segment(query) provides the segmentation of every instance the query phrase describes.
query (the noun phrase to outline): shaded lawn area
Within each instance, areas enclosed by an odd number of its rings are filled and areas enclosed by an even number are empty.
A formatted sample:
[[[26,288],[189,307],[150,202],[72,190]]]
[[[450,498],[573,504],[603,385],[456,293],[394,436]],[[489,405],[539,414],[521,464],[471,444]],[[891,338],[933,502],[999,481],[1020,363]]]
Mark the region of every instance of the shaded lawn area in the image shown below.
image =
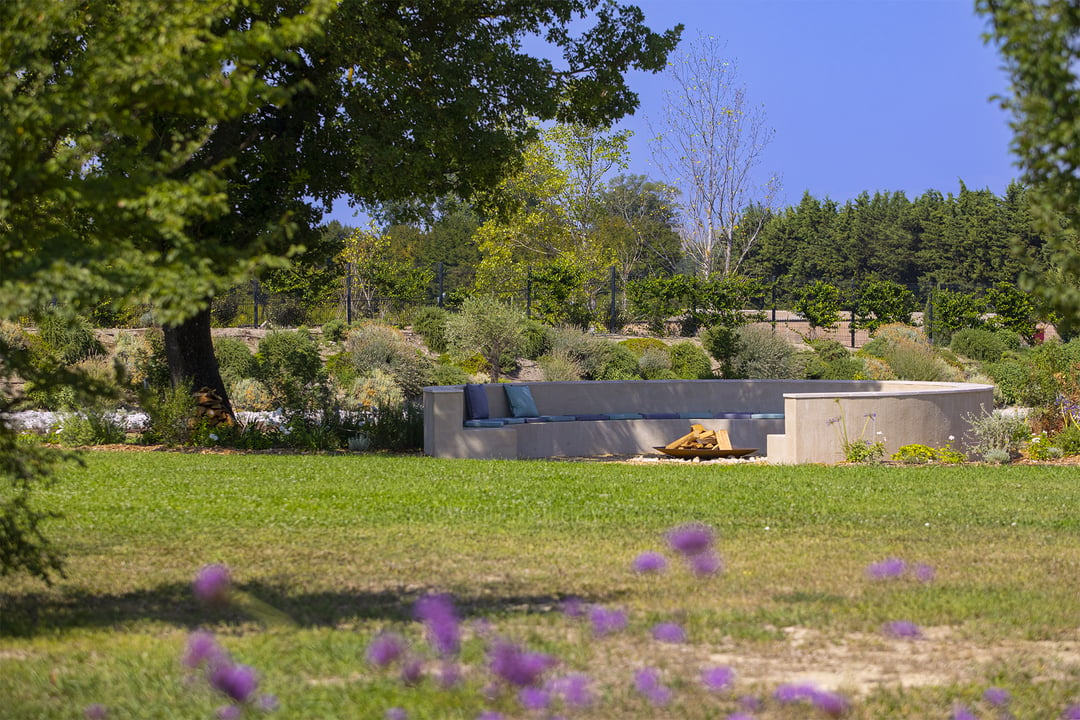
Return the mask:
[[[50,588],[25,578],[7,578],[0,594],[0,700],[12,718],[80,718],[89,703],[106,704],[110,718],[212,717],[219,700],[190,686],[178,661],[190,630],[211,628],[238,660],[255,666],[282,704],[274,718],[383,717],[388,707],[405,707],[411,717],[475,717],[487,707],[514,717],[532,717],[506,692],[490,703],[481,696],[487,631],[559,656],[561,669],[590,673],[598,700],[572,717],[720,717],[740,709],[739,697],[750,694],[766,700],[755,717],[792,717],[768,697],[780,682],[814,679],[851,697],[850,717],[946,717],[956,701],[978,706],[983,689],[994,684],[1009,689],[1017,717],[1058,717],[1069,703],[1080,703],[1080,477],[1067,467],[854,467],[587,463],[524,461],[457,461],[415,457],[94,452],[39,497],[64,513],[49,533],[68,553],[68,575]],[[411,689],[365,662],[363,653],[375,632],[392,627],[422,646],[423,632],[411,618],[414,601],[430,591],[452,593],[466,622],[463,687],[445,691],[430,679]],[[692,520],[714,527],[725,569],[718,577],[695,577],[674,559],[662,576],[639,576],[629,569],[638,552],[665,549],[664,531]],[[240,608],[205,608],[191,596],[190,581],[202,564],[228,564],[241,590],[287,613],[298,625],[268,628]],[[562,601],[577,597],[587,604],[626,609],[630,627],[612,637],[593,640],[587,624],[560,611]],[[935,579],[870,580],[865,567],[888,556],[933,566]],[[671,705],[656,708],[632,689],[634,670],[655,665],[674,690]],[[735,691],[706,697],[695,677],[702,666],[729,663],[738,679]],[[690,639],[684,644],[657,643],[648,631],[661,620],[679,622]],[[919,624],[923,638],[899,641],[882,635],[882,625],[898,619]]]

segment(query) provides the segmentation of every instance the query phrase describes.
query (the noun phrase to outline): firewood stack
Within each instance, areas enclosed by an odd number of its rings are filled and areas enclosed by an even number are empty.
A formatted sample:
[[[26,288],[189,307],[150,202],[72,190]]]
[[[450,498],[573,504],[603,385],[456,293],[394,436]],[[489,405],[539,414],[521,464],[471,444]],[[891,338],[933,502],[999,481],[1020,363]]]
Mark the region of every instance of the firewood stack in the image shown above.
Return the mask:
[[[666,445],[666,449],[673,450],[728,450],[732,449],[727,429],[713,430],[705,429],[701,424],[692,424],[690,433]]]
[[[223,399],[213,388],[203,387],[194,393],[196,399],[197,409],[196,421],[204,420],[209,427],[217,427],[222,425],[231,426],[235,423],[234,419],[225,407]]]

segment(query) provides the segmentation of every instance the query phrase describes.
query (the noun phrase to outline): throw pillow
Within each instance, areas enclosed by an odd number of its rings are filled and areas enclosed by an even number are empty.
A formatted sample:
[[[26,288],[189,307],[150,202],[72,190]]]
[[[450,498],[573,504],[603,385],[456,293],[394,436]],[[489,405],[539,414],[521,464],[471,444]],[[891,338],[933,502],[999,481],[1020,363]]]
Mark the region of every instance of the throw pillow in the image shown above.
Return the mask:
[[[512,416],[522,418],[540,416],[528,385],[520,385],[508,384],[504,386],[508,403],[510,407]]]

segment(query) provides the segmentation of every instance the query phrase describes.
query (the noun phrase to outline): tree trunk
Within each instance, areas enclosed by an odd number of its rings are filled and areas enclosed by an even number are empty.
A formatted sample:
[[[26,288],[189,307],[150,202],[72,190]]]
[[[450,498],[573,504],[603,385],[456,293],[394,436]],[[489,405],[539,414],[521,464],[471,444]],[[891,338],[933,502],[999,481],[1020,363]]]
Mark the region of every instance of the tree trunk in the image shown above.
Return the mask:
[[[212,342],[210,309],[199,312],[178,325],[168,325],[163,327],[166,355],[173,386],[194,392],[206,387],[214,390],[221,398],[223,407],[229,418],[235,421],[235,416],[220,374]]]

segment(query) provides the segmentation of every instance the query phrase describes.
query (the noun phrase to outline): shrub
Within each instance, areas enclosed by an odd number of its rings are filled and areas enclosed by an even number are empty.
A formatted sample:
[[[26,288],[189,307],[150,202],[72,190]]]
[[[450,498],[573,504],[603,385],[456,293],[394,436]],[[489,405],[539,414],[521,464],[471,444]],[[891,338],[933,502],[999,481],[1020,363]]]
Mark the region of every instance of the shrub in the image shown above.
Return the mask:
[[[843,344],[833,339],[819,339],[810,341],[808,345],[821,360],[825,362],[831,362],[848,358],[851,354]]]
[[[274,407],[274,397],[262,382],[254,378],[242,378],[229,385],[228,391],[232,405],[236,410],[255,411],[268,411]]]
[[[1002,356],[1006,349],[1003,339],[999,334],[993,331],[980,328],[964,328],[954,333],[949,346],[951,350],[959,355],[982,362],[997,362]]]
[[[970,425],[971,451],[988,462],[997,462],[988,458],[989,453],[997,457],[1003,452],[1010,456],[1016,456],[1020,447],[1030,436],[1030,430],[1025,418],[1012,414],[1005,414],[997,410],[979,415],[969,414],[964,418]]]
[[[423,407],[416,403],[409,402],[401,405],[392,405],[377,407],[365,414],[365,419],[360,433],[370,441],[371,447],[396,451],[420,450],[423,446]]]
[[[714,377],[711,364],[704,350],[698,345],[690,341],[680,341],[672,345],[669,350],[671,361],[671,370],[676,377],[686,379],[710,379]]]
[[[409,345],[400,331],[390,326],[377,323],[364,323],[350,333],[346,343],[357,377],[370,377],[377,369],[392,376],[406,398],[419,398],[422,394],[422,388],[430,383],[433,363],[414,348]]]
[[[117,336],[113,351],[113,360],[120,368],[127,385],[132,388],[147,388],[162,389],[168,382],[168,372],[167,361],[165,357],[163,340],[156,344],[153,340],[155,333],[151,332],[144,333],[128,331],[121,331]]]
[[[318,346],[305,329],[294,331],[272,331],[260,341],[256,358],[258,365],[258,379],[262,381],[278,404],[287,408],[307,408],[314,399],[312,390],[326,378]]]
[[[523,334],[521,351],[522,357],[535,361],[548,352],[551,346],[551,340],[548,327],[536,320],[527,318],[523,324]]]
[[[1002,406],[1026,404],[1031,395],[1033,385],[1032,378],[1031,365],[1014,358],[1007,358],[1000,362],[990,363],[983,366],[983,370],[991,379],[994,384],[994,397],[995,405]],[[1052,398],[1044,398],[1048,401]]]
[[[546,381],[576,381],[582,379],[582,371],[580,366],[574,358],[564,350],[557,349],[540,358],[539,363]]]
[[[83,317],[54,308],[46,308],[37,318],[38,336],[43,350],[62,365],[73,365],[83,360],[104,354],[104,348],[97,339],[88,321]]]
[[[585,379],[602,380],[629,380],[642,378],[639,372],[637,359],[630,350],[614,342],[592,337],[588,352],[582,363]]]
[[[619,344],[633,352],[636,357],[640,358],[649,350],[661,350],[667,353],[668,345],[658,338],[629,338],[619,342]]]
[[[197,414],[196,399],[184,383],[182,387],[168,387],[162,393],[148,392],[141,394],[140,405],[149,417],[149,426],[142,436],[143,442],[152,444],[181,445],[186,444],[191,438]]]
[[[441,356],[439,362],[435,363],[432,369],[432,375],[431,380],[434,385],[452,385],[463,384],[471,382],[471,377],[465,370],[460,367],[449,362],[443,362],[445,356]]]
[[[732,362],[734,372],[737,377],[755,379],[779,379],[792,377],[794,365],[795,348],[767,326],[749,325],[737,329],[737,350]]]
[[[638,358],[638,366],[641,376],[646,379],[665,379],[673,376],[671,358],[666,345],[662,348],[651,348],[644,351]]]
[[[255,378],[259,373],[259,364],[246,343],[238,337],[219,337],[214,340],[214,352],[218,362],[220,375],[226,384],[234,384],[244,379]]]
[[[446,330],[449,313],[439,307],[431,306],[426,306],[416,310],[413,314],[411,322],[412,329],[419,334],[430,351],[437,354],[445,353],[448,348]]]
[[[885,359],[898,379],[914,381],[945,381],[958,379],[955,370],[951,368],[939,357],[935,353],[931,346],[907,342],[899,342],[888,348]]]
[[[337,319],[333,319],[323,323],[321,328],[324,341],[330,343],[339,343],[344,341],[348,332],[348,326],[343,320]]]
[[[357,379],[349,395],[349,406],[358,409],[370,409],[378,407],[394,405],[401,405],[405,400],[404,394],[392,375],[382,369],[375,369],[369,376]]]
[[[498,382],[503,354],[514,356],[522,350],[526,317],[514,308],[490,298],[479,296],[470,296],[463,304],[460,312],[450,317],[447,323],[447,341],[452,354],[461,357],[467,357],[479,351],[491,367],[494,381]]]
[[[703,348],[709,355],[721,364],[721,371],[724,377],[734,377],[733,361],[738,349],[739,336],[736,329],[721,325],[714,325],[707,328],[701,333],[700,340]]]
[[[912,444],[900,447],[891,457],[892,461],[897,461],[906,464],[924,464],[932,462],[936,459],[936,451],[928,446],[919,444]]]
[[[112,411],[102,406],[83,409],[80,413],[67,413],[61,421],[61,426],[58,432],[58,438],[61,444],[70,447],[75,447],[122,443],[125,438],[125,428]]]

